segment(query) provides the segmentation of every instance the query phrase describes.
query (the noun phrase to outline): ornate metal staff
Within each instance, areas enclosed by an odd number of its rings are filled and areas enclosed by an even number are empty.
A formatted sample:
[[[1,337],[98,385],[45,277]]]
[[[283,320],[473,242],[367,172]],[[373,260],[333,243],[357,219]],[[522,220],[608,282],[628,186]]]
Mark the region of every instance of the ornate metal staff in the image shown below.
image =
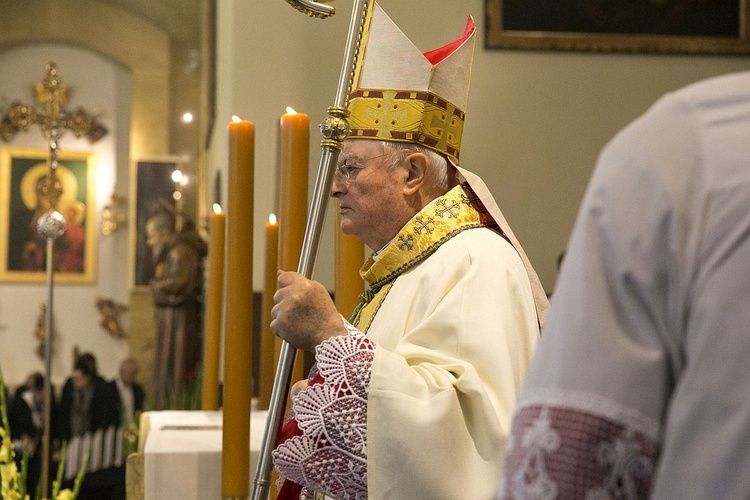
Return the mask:
[[[298,272],[307,278],[311,278],[325,216],[325,211],[332,182],[334,169],[344,140],[348,134],[349,126],[347,120],[348,113],[346,109],[354,75],[355,64],[359,55],[361,38],[366,17],[367,6],[375,0],[355,0],[352,11],[344,56],[334,105],[328,108],[328,116],[319,127],[324,138],[321,141],[322,153],[318,169],[298,267]],[[274,381],[266,424],[257,467],[252,496],[252,500],[263,500],[267,498],[272,467],[271,454],[277,442],[283,420],[283,416],[290,386],[296,350],[287,342],[283,341]],[[335,13],[335,8],[310,0],[286,0],[290,5],[312,17],[326,18]]]
[[[69,89],[63,82],[56,64],[50,61],[46,67],[46,73],[42,83],[35,85],[35,96],[37,103],[42,106],[38,109],[20,102],[14,103],[6,114],[0,120],[0,138],[7,142],[20,131],[26,131],[30,125],[38,125],[48,143],[48,173],[41,186],[42,192],[49,202],[49,208],[38,220],[36,230],[46,239],[46,279],[47,299],[45,311],[45,335],[44,424],[42,446],[42,498],[48,498],[49,490],[49,474],[51,449],[51,363],[54,326],[53,304],[54,292],[54,241],[65,233],[66,226],[64,218],[57,210],[57,205],[63,191],[57,176],[59,150],[59,142],[66,130],[72,131],[76,137],[86,136],[90,143],[94,143],[106,135],[107,130],[98,120],[79,108],[71,112],[65,109]]]

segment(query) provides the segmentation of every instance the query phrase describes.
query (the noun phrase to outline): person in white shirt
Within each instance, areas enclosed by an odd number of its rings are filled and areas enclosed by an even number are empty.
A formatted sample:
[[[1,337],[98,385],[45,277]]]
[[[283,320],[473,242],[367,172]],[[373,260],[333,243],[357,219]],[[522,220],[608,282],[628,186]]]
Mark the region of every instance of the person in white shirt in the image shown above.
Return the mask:
[[[667,95],[613,139],[600,156],[577,219],[554,294],[550,314],[517,405],[498,498],[601,498],[750,499],[750,374],[747,361],[750,357],[748,292],[750,288],[750,71],[708,79]]]
[[[120,367],[118,376],[110,382],[117,388],[120,400],[120,407],[123,425],[126,429],[136,422],[144,407],[144,391],[141,385],[136,382],[139,370],[139,364],[135,358],[129,357],[122,361]]]

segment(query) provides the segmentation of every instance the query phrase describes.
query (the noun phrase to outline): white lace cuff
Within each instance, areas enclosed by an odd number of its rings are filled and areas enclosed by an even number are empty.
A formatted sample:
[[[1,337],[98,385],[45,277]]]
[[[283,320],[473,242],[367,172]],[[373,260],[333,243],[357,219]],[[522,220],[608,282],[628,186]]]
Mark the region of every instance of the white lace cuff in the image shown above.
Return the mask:
[[[274,463],[282,476],[302,485],[325,493],[336,498],[367,499],[366,445],[367,403],[375,345],[364,334],[345,321],[348,335],[332,337],[319,345],[316,349],[317,366],[324,383],[312,384],[293,398],[293,408],[302,436],[296,436],[279,446],[273,453]]]

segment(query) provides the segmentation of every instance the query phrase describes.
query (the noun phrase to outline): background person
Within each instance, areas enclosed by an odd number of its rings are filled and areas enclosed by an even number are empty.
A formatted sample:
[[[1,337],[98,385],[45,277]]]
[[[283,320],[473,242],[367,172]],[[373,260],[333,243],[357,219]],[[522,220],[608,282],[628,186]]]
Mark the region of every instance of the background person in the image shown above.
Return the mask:
[[[750,280],[750,71],[706,80],[665,96],[613,139],[600,156],[577,219],[553,298],[553,306],[516,410],[500,498],[624,498],[737,499],[750,497],[750,397],[748,324],[750,319],[747,296]]]
[[[42,472],[42,464],[44,425],[45,412],[44,407],[44,376],[39,372],[34,372],[29,375],[26,383],[18,388],[8,409],[8,418],[19,470],[25,447],[28,451],[28,468],[26,484],[27,492],[35,492]],[[53,390],[50,417],[50,428],[53,429],[56,422],[57,407]]]
[[[96,357],[90,353],[83,353],[75,362],[70,376],[65,382],[61,396],[58,435],[60,439],[67,442],[67,453],[64,477],[62,488],[72,488],[75,477],[82,466],[86,452],[91,445],[90,459],[78,498],[80,500],[120,500],[125,498],[125,473],[121,453],[119,401],[118,394],[96,371]]]
[[[128,357],[121,362],[118,374],[115,378],[110,381],[112,388],[117,391],[119,396],[121,419],[122,424],[127,428],[134,424],[138,424],[138,419],[144,408],[144,388],[136,381],[139,371],[139,365],[136,359],[132,357]]]

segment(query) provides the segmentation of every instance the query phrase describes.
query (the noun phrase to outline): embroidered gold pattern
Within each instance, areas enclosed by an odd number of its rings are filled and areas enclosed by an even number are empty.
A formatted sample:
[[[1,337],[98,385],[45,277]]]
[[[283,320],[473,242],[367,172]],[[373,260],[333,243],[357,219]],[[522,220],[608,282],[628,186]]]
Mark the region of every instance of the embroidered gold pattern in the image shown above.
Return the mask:
[[[421,215],[417,215],[414,220],[415,222],[413,231],[418,235],[425,231],[430,235],[433,231],[435,226],[434,222],[434,218],[427,216],[426,218]]]
[[[407,223],[397,236],[382,252],[377,261],[370,257],[360,271],[362,277],[371,287],[362,295],[362,299],[352,315],[350,322],[362,331],[366,332],[395,279],[404,272],[419,263],[430,255],[446,241],[462,231],[471,228],[484,226],[479,213],[472,202],[473,193],[465,193],[461,186],[457,186],[443,196],[434,201]]]
[[[348,108],[351,114],[349,120],[351,137],[376,137],[386,140],[405,142],[417,142],[442,152],[458,160],[460,146],[465,116],[464,112],[451,103],[428,91],[406,91],[367,89],[359,89],[351,94]]]
[[[414,246],[414,237],[410,234],[399,234],[398,239],[398,246],[400,250],[404,251],[411,250]]]
[[[448,201],[444,199],[440,199],[436,202],[436,206],[442,208],[436,208],[435,213],[439,218],[446,215],[450,218],[457,218],[459,214],[460,208],[459,203],[453,200]]]

